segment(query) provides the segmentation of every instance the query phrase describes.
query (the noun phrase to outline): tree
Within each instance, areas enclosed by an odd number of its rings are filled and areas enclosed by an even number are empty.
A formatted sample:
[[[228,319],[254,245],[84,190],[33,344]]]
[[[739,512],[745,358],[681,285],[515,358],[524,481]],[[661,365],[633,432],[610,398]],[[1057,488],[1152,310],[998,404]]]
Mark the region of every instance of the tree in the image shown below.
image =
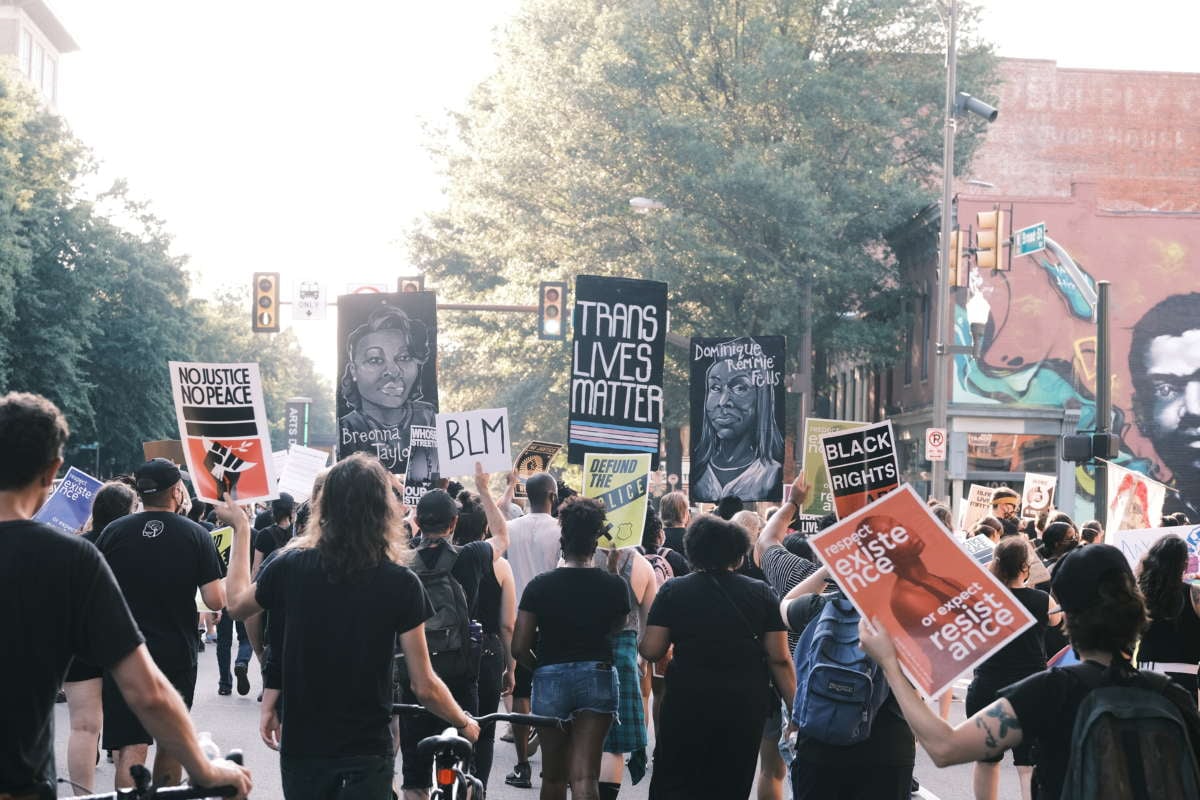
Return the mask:
[[[803,283],[813,287],[816,349],[886,363],[898,357],[904,292],[885,235],[937,197],[941,150],[944,31],[934,4],[928,0],[665,0],[611,4],[585,0],[541,0],[529,3],[499,43],[499,66],[433,146],[449,177],[448,207],[425,218],[410,236],[413,256],[450,298],[489,296],[500,302],[529,302],[539,279],[588,273],[645,277],[669,282],[673,330],[685,335],[796,334]],[[441,378],[449,403],[466,407],[493,402],[498,383],[520,433],[545,435],[563,425],[564,396],[570,355],[553,345],[533,344],[531,326],[514,329],[509,320],[476,316],[446,320]],[[983,48],[967,42],[959,73],[974,94],[986,97],[994,81],[993,63]],[[685,361],[674,357],[668,361],[668,419],[678,425],[687,417]],[[959,133],[958,154],[964,165],[977,143],[977,126]],[[629,209],[631,196],[653,197],[665,207],[640,216]]]

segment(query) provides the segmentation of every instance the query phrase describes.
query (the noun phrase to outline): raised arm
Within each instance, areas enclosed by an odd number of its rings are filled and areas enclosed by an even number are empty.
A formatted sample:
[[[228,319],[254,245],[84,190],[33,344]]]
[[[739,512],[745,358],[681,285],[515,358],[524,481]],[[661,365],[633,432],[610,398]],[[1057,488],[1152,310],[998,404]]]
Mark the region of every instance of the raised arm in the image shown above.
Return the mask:
[[[476,488],[483,506],[488,525],[492,538],[490,539],[493,555],[493,560],[499,560],[507,550],[509,542],[506,517],[500,510],[491,495],[489,488],[490,475],[482,470],[481,462],[476,462],[475,471]]]
[[[1023,738],[1021,725],[1010,702],[1004,698],[999,699],[955,727],[943,720],[926,704],[901,671],[891,638],[876,619],[874,629],[863,620],[859,629],[861,646],[881,667],[909,725],[918,740],[938,767],[943,767],[991,758],[1020,744]]]
[[[515,471],[510,471],[507,476],[505,493],[502,496],[499,504],[502,509],[508,508],[514,501],[515,492],[518,481],[518,477]]]
[[[788,501],[782,504],[766,523],[760,533],[756,543],[756,556],[760,559],[763,553],[773,545],[782,545],[788,526],[794,517],[801,509],[807,497],[810,487],[802,470],[791,485],[791,491]]]
[[[230,552],[229,570],[226,579],[226,602],[229,613],[237,620],[243,620],[262,611],[255,598],[255,584],[251,583],[249,548],[250,526],[246,515],[228,496],[224,502],[216,506],[216,513],[221,522],[233,528],[233,540]]]

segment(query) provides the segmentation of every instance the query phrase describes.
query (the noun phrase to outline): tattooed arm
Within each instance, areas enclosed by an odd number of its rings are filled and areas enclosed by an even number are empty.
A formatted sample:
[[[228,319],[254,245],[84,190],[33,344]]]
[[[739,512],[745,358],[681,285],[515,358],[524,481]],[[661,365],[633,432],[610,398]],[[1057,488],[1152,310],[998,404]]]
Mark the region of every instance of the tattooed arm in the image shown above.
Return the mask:
[[[934,713],[909,682],[900,669],[892,641],[882,626],[876,624],[874,631],[863,621],[860,625],[860,638],[863,649],[880,665],[913,733],[938,767],[975,761],[994,756],[1021,743],[1023,734],[1020,723],[1010,702],[1002,697],[954,728]]]

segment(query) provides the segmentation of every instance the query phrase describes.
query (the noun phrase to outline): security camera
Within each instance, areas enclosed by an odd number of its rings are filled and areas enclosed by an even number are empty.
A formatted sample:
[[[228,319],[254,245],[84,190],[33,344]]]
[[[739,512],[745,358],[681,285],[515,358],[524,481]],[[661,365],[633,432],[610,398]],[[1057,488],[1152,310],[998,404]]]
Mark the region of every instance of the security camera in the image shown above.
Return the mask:
[[[998,110],[986,103],[974,97],[959,91],[955,105],[955,109],[956,115],[961,115],[968,112],[983,118],[990,123],[995,121],[998,116]]]

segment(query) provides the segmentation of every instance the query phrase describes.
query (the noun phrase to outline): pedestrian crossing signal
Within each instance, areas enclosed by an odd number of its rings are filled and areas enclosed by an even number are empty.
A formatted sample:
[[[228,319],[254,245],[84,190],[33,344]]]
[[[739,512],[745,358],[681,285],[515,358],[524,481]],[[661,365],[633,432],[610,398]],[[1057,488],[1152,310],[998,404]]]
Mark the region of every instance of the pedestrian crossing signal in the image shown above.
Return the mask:
[[[254,303],[252,311],[252,331],[256,333],[276,333],[280,331],[279,320],[279,273],[254,273],[253,282],[253,293]]]
[[[424,291],[424,274],[410,277],[400,277],[398,280],[398,291],[401,293],[412,293]]]

